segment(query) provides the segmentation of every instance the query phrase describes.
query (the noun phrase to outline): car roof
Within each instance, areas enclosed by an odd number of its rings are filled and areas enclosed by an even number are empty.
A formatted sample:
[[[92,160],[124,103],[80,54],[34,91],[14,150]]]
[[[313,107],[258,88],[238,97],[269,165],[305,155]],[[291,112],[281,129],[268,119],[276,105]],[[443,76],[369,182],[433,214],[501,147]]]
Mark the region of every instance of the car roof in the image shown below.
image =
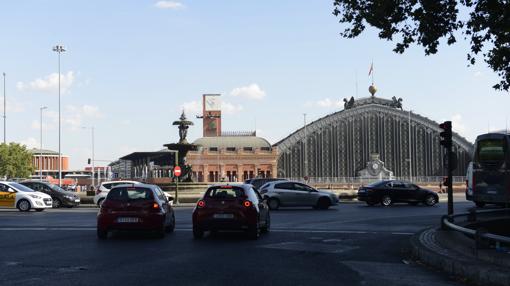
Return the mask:
[[[228,183],[226,184],[214,184],[209,186],[208,189],[217,187],[226,186],[241,187],[239,188],[248,189],[253,188],[253,186],[252,184],[240,183]]]
[[[127,180],[119,180],[117,181],[107,181],[101,182],[101,185],[114,183],[118,183],[135,184],[144,184],[142,183],[137,181]]]
[[[149,188],[154,189],[156,186],[152,184],[148,184],[137,182],[135,187]],[[126,184],[122,184],[114,186],[111,190],[114,190],[112,189],[128,186],[132,186],[136,184],[130,183],[132,182],[127,182]]]

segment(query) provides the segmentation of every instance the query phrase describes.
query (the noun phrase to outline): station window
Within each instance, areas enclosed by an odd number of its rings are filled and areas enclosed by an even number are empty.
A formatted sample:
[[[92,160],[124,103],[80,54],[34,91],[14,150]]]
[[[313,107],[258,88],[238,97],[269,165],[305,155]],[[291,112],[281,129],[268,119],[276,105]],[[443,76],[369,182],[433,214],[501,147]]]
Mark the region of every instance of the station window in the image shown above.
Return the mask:
[[[243,147],[243,150],[246,151],[253,151],[253,147]]]
[[[261,147],[261,150],[264,151],[271,151],[271,147]]]
[[[209,151],[216,152],[218,151],[218,147],[209,147]]]
[[[234,147],[228,147],[227,146],[226,151],[231,152],[235,152],[236,150],[236,148]]]

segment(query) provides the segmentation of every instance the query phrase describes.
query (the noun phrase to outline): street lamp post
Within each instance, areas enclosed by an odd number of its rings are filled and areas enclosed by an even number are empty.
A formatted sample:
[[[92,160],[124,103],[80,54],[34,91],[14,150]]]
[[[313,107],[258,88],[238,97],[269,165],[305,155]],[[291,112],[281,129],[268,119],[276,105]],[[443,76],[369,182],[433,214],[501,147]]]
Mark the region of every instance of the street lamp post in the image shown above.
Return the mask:
[[[409,134],[408,143],[409,162],[409,174],[410,182],[412,182],[412,163],[411,144],[411,138],[412,140],[411,133],[411,114],[412,110],[409,110],[408,117],[408,136]]]
[[[42,180],[42,166],[43,162],[42,158],[43,140],[43,110],[47,109],[47,107],[46,106],[42,106],[41,108],[40,106],[40,149],[39,166],[39,170],[40,180]]]
[[[4,129],[3,139],[3,143],[6,144],[6,74],[7,73],[3,72],[3,119]]]
[[[304,170],[303,175],[304,173],[304,179],[307,180],[308,174],[308,169],[307,150],[307,132],[306,113],[303,114],[304,120],[304,134],[305,132],[304,139]]]
[[[61,188],[62,170],[62,166],[61,168],[62,163],[61,148],[61,78],[60,63],[60,59],[61,53],[66,52],[65,48],[61,45],[57,45],[53,47],[53,51],[58,53],[58,58],[58,110],[58,114],[59,120],[58,118],[59,123],[58,124],[59,128],[58,137],[58,150],[59,160],[58,164],[59,176],[59,185]]]

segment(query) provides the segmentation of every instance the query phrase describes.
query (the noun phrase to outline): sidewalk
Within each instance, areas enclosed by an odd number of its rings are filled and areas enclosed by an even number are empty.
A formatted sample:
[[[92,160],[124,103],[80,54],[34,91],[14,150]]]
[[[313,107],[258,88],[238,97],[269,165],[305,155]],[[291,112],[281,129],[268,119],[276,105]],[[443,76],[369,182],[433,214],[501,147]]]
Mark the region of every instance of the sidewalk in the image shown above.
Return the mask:
[[[421,231],[414,235],[411,240],[413,254],[420,261],[430,266],[462,279],[463,281],[477,285],[484,285],[506,286],[510,285],[510,253],[508,251],[498,251],[494,249],[482,249],[476,250],[474,240],[471,239],[460,233],[452,231],[445,231],[432,228]]]

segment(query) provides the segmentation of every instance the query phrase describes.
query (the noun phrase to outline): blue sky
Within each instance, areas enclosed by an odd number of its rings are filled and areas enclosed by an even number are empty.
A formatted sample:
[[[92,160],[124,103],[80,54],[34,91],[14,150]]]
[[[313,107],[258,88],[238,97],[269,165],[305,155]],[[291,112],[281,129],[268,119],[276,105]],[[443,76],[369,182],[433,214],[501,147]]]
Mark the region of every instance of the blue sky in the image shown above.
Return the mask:
[[[43,131],[45,148],[58,150],[57,124],[58,96],[56,87],[57,69],[57,56],[50,48],[59,42],[69,50],[62,57],[62,100],[63,120],[62,151],[71,157],[71,168],[82,169],[91,153],[90,132],[81,126],[96,126],[96,159],[113,160],[132,151],[159,150],[163,144],[178,141],[177,129],[171,125],[185,106],[195,123],[189,133],[189,140],[201,137],[201,122],[194,118],[203,93],[222,93],[224,105],[223,130],[256,130],[273,144],[303,125],[303,113],[307,113],[310,121],[341,109],[343,97],[356,96],[356,73],[358,80],[358,97],[368,96],[368,69],[373,58],[378,96],[386,98],[403,97],[403,107],[438,121],[452,119],[457,132],[471,140],[488,129],[503,129],[506,125],[510,97],[508,93],[494,91],[491,87],[499,79],[481,61],[473,67],[467,67],[466,53],[470,45],[461,39],[455,46],[441,45],[438,55],[426,57],[421,48],[413,47],[403,55],[392,53],[393,43],[379,40],[374,32],[369,30],[357,39],[344,39],[339,36],[342,27],[331,13],[333,9],[331,0],[243,1],[148,1],[27,1],[1,1],[0,8],[0,71],[7,73],[7,140],[39,147],[39,107],[46,106]]]

